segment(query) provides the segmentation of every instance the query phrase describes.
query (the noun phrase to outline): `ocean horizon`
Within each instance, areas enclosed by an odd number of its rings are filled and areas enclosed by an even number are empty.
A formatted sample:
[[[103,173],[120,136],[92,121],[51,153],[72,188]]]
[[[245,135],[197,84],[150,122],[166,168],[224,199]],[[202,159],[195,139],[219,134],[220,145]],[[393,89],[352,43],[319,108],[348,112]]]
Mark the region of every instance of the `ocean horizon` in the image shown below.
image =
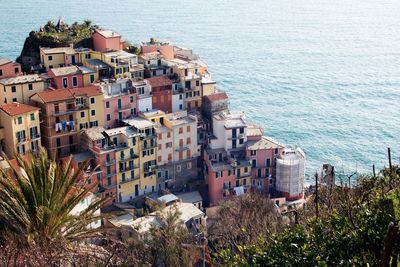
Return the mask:
[[[327,0],[273,1],[216,0],[203,2],[169,1],[120,1],[88,0],[82,6],[81,1],[73,0],[55,3],[50,1],[10,1],[0,0],[0,56],[14,59],[20,54],[25,39],[31,30],[37,30],[49,20],[57,21],[60,15],[67,24],[88,19],[104,28],[112,29],[120,33],[124,39],[136,44],[152,38],[171,41],[175,45],[192,48],[209,66],[209,70],[219,89],[226,91],[229,97],[231,110],[244,111],[249,121],[257,123],[265,129],[265,134],[287,145],[297,145],[303,148],[306,154],[306,175],[309,183],[314,173],[325,163],[331,163],[339,173],[371,173],[373,163],[378,170],[388,165],[387,156],[387,147],[392,147],[392,163],[400,163],[400,2],[393,0],[374,1],[368,0],[331,1]]]

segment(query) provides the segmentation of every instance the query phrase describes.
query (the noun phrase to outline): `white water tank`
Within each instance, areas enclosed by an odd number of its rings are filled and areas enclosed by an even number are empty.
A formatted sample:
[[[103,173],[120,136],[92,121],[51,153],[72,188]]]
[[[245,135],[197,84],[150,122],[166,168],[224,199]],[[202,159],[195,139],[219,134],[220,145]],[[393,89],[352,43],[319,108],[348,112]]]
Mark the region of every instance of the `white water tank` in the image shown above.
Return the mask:
[[[287,199],[292,200],[299,199],[303,197],[304,178],[305,156],[304,152],[301,148],[297,147],[288,147],[283,149],[282,155],[277,158],[276,167],[276,190],[283,193],[283,194]]]

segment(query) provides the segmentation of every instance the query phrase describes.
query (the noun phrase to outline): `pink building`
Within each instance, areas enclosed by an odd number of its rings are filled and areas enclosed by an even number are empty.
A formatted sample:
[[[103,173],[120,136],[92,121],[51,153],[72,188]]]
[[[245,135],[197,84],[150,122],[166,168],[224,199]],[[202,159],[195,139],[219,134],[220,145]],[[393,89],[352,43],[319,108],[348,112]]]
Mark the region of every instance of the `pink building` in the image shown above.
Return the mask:
[[[137,93],[136,88],[133,87],[131,81],[128,79],[123,79],[117,81],[113,83],[109,83],[101,84],[102,89],[104,94],[104,106],[105,122],[104,126],[106,129],[111,128],[118,126],[118,122],[122,120],[130,117],[137,114],[138,110],[138,106]]]
[[[162,55],[164,59],[173,59],[174,57],[174,47],[172,44],[165,42],[166,43],[162,42],[153,40],[149,42],[143,42],[141,46],[141,53],[147,53],[158,52]]]
[[[276,141],[269,137],[263,136],[263,131],[260,127],[252,125],[248,125],[247,132],[248,140],[246,144],[246,158],[251,164],[251,180],[252,188],[263,191],[268,192],[274,184],[276,172],[276,158],[281,155],[283,150],[284,146],[280,144]]]
[[[93,35],[93,37],[94,49],[97,51],[104,52],[112,50],[122,50],[123,48],[123,42],[120,35],[117,33],[113,31],[109,30],[96,30]]]
[[[81,162],[90,158],[91,168],[97,167],[95,172],[88,182],[88,186],[92,186],[92,192],[99,196],[108,200],[103,206],[107,206],[118,200],[117,199],[117,191],[116,158],[116,152],[119,147],[113,146],[109,146],[105,134],[104,136],[105,129],[102,127],[94,127],[85,130],[82,135],[81,142],[82,149],[88,150],[86,152],[78,154],[74,154],[74,161]]]
[[[78,66],[68,66],[67,67],[55,68],[49,70],[48,72],[48,76],[52,79],[51,82],[52,86],[58,89],[66,88],[70,89],[78,87],[82,87],[84,86],[83,75]]]
[[[19,63],[13,62],[11,60],[4,58],[0,58],[0,79],[14,77],[22,74],[21,70],[21,66]]]

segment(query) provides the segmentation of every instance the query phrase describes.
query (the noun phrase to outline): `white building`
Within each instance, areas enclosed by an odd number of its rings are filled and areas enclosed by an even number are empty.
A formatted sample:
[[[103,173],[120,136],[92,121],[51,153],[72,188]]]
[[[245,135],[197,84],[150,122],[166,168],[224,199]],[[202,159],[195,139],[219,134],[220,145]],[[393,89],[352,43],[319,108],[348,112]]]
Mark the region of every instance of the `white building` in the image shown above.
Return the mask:
[[[152,110],[152,97],[151,88],[145,79],[144,81],[141,81],[133,82],[132,85],[136,90],[138,99],[138,111],[140,112],[144,112]]]
[[[284,149],[281,156],[277,158],[276,167],[276,190],[282,192],[285,197],[290,200],[298,199],[303,197],[303,192],[305,169],[304,171],[305,161],[305,155],[302,149],[298,147],[289,147]]]
[[[213,136],[210,140],[210,145],[211,149],[219,149],[223,148],[227,151],[235,150],[245,148],[247,140],[247,125],[245,121],[245,116],[243,112],[230,112],[224,111],[213,115],[212,128],[213,126]]]
[[[70,214],[74,215],[78,215],[88,208],[91,204],[92,202],[96,200],[97,197],[92,193],[90,192],[88,192],[84,199],[83,199],[71,210]],[[101,220],[97,220],[89,225],[89,228],[93,229],[95,228],[99,228],[101,225]],[[99,209],[95,211],[94,215],[96,216],[100,216],[100,206]]]

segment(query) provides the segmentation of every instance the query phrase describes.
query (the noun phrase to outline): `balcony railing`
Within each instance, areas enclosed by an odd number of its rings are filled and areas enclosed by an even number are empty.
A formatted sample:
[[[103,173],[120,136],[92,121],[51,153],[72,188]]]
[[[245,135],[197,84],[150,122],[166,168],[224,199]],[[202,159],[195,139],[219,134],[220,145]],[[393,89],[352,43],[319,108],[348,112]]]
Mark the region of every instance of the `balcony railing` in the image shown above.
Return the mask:
[[[73,109],[68,109],[63,111],[61,110],[55,111],[51,114],[54,116],[58,116],[71,114],[76,112],[77,109],[75,108],[71,108]]]
[[[115,159],[111,159],[113,160],[106,161],[105,164],[107,166],[109,166],[115,164],[116,160],[115,162]]]

